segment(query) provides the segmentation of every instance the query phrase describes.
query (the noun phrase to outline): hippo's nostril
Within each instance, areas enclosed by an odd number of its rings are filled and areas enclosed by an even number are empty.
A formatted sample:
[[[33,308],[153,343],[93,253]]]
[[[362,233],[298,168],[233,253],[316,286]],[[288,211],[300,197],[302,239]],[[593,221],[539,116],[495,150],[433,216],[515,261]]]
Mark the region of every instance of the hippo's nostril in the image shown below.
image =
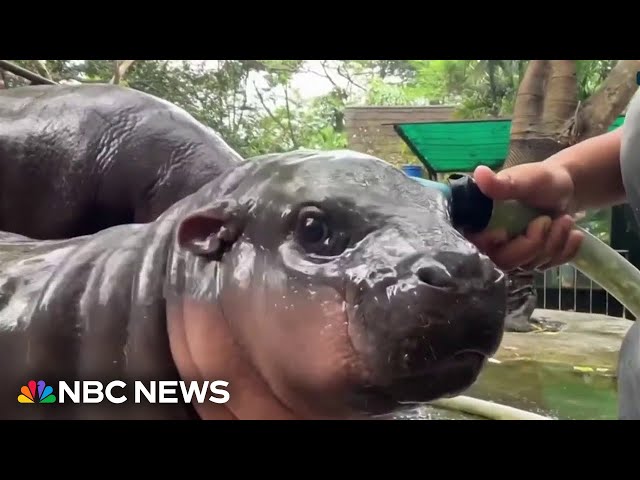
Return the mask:
[[[445,266],[452,276],[461,279],[484,278],[487,274],[483,268],[484,263],[480,254],[475,252],[474,253],[464,252],[440,251],[433,256],[436,260]]]
[[[454,286],[455,284],[454,280],[447,270],[442,265],[434,264],[435,265],[423,266],[417,270],[417,275],[421,282],[434,287],[441,288],[448,288]]]

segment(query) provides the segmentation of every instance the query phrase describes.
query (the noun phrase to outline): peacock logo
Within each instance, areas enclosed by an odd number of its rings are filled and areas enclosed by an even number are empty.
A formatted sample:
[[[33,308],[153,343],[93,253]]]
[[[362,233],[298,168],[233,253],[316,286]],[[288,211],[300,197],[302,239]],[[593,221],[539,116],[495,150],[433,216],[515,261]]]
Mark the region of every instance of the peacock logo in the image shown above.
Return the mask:
[[[21,387],[20,394],[17,399],[19,403],[55,403],[57,399],[53,392],[53,387],[46,385],[45,381],[41,380],[37,382],[31,379],[26,386]]]

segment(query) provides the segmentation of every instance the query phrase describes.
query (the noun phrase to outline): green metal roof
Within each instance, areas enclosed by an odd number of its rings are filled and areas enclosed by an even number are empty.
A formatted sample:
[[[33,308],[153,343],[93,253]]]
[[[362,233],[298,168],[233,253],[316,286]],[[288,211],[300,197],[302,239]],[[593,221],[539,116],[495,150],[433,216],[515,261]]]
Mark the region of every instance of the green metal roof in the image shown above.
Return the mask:
[[[398,134],[429,171],[438,173],[449,172],[470,172],[480,165],[485,165],[495,170],[501,167],[506,158],[508,149],[511,125],[511,119],[503,120],[479,120],[411,123],[395,124],[394,128]],[[624,121],[624,116],[619,116],[613,123],[609,130],[619,127]]]

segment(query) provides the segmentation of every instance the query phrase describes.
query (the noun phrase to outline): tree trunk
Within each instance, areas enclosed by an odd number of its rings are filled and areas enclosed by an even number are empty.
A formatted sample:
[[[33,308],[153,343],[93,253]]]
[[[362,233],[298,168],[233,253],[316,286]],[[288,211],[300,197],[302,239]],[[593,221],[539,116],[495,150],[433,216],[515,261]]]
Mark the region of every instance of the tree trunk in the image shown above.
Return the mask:
[[[526,70],[517,94],[512,121],[509,150],[503,168],[543,160],[569,146],[605,132],[618,115],[625,109],[638,87],[636,83],[636,72],[640,70],[640,60],[620,60],[598,90],[581,106],[579,102],[575,60],[531,60]],[[537,295],[534,285],[534,273],[522,271],[509,274],[509,300],[506,323],[507,331],[525,332],[533,329],[538,321],[532,318],[532,314],[537,305]]]
[[[114,66],[114,74],[110,81],[111,84],[120,84],[127,71],[133,64],[136,60],[125,60],[121,62],[116,60]]]

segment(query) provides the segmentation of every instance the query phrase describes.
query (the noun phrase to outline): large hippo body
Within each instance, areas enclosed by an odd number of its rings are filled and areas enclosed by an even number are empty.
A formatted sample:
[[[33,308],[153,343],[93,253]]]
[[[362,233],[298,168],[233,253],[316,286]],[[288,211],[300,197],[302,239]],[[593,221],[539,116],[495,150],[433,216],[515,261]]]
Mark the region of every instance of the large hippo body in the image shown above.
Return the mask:
[[[424,401],[461,392],[474,382],[487,358],[496,351],[503,335],[506,294],[504,275],[451,226],[447,201],[438,191],[425,188],[382,160],[349,151],[295,152],[240,163],[174,205],[152,223],[116,226],[92,235],[63,240],[38,241],[14,234],[0,235],[0,363],[0,418],[353,418],[386,413],[408,401]],[[125,381],[178,380],[228,380],[229,403],[135,404],[132,391],[123,404],[26,404],[16,401],[24,384],[42,381],[56,388],[59,380]]]
[[[173,104],[142,92],[114,85],[79,85],[75,86],[32,86],[0,90],[0,230],[13,232],[39,239],[58,239],[94,233],[104,228],[127,223],[151,221],[177,201],[192,193],[240,161],[241,157],[227,145],[219,135]]]

